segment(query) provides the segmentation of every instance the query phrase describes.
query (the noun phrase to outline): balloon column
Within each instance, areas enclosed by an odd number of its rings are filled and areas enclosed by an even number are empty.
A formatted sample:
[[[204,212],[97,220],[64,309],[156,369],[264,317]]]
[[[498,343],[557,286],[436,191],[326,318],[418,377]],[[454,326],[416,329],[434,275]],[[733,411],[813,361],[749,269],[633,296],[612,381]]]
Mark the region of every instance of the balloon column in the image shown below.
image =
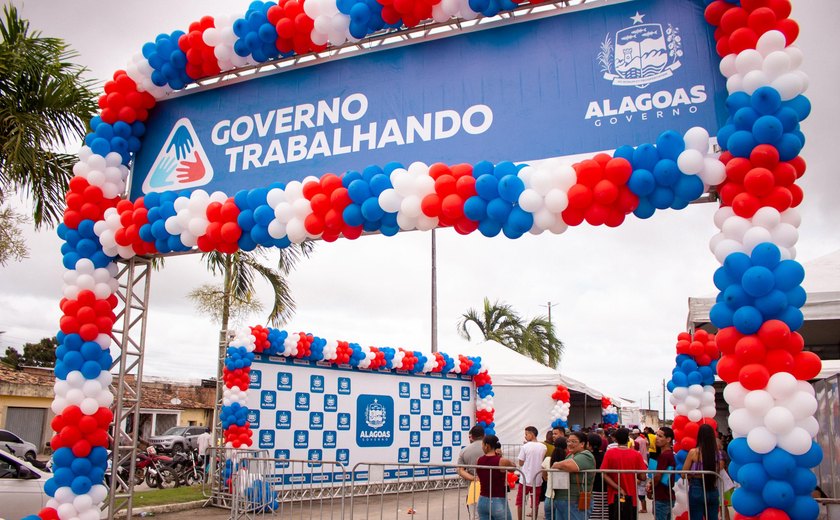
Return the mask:
[[[252,446],[252,431],[247,420],[248,409],[245,403],[250,382],[249,373],[255,354],[278,356],[315,361],[325,361],[337,366],[343,365],[369,370],[403,370],[413,373],[462,374],[472,376],[476,389],[476,424],[483,426],[486,432],[494,434],[494,395],[491,378],[486,368],[481,366],[481,357],[453,356],[439,352],[428,356],[422,352],[384,347],[362,346],[356,343],[323,339],[306,333],[290,333],[278,329],[255,326],[237,330],[229,345],[225,360],[223,405],[221,411],[221,417],[226,447],[235,448]]]
[[[611,398],[604,396],[601,398],[602,416],[602,422],[605,428],[617,428],[619,425],[619,417],[617,408]]]
[[[556,428],[560,427],[564,428],[568,428],[568,418],[570,407],[570,394],[568,389],[562,385],[558,385],[556,390],[552,393],[552,397],[556,402],[551,412],[551,427]]]
[[[802,53],[794,44],[800,27],[790,18],[791,6],[789,0],[730,2],[717,0],[706,6],[705,19],[716,28],[717,50],[721,57],[720,70],[727,79],[729,119],[718,135],[727,179],[720,188],[722,206],[714,220],[721,232],[711,240],[711,249],[722,265],[713,277],[720,294],[709,316],[720,331],[716,339],[722,355],[717,367],[719,376],[728,384],[723,393],[730,407],[730,424],[734,439],[729,446],[731,476],[742,485],[734,491],[732,502],[739,519],[814,520],[820,511],[811,494],[817,481],[810,469],[819,463],[823,454],[814,440],[818,430],[813,386],[807,382],[818,374],[822,363],[815,354],[803,351],[803,338],[795,331],[803,325],[802,307],[807,296],[800,285],[805,275],[802,266],[794,260],[800,218],[796,208],[804,197],[796,181],[805,173],[805,163],[799,155],[805,141],[799,125],[810,113],[810,103],[804,95],[809,78],[801,71]]]
[[[716,413],[714,381],[719,352],[715,342],[715,336],[701,329],[696,331],[693,337],[685,332],[679,334],[676,346],[677,356],[671,379],[666,386],[671,394],[670,401],[675,409],[675,417],[673,423],[675,438],[674,450],[677,467],[682,467],[689,450],[696,446],[698,429],[701,425],[708,424],[716,430],[717,426],[714,417]]]
[[[110,336],[115,319],[117,258],[194,250],[232,252],[263,246],[284,248],[311,239],[357,238],[365,231],[392,235],[399,231],[451,226],[458,232],[515,238],[547,231],[557,234],[579,224],[619,226],[630,213],[645,219],[658,210],[682,208],[708,186],[717,186],[723,206],[714,219],[720,230],[711,247],[725,268],[714,278],[723,295],[712,319],[723,330],[721,376],[751,391],[768,389],[777,409],[795,394],[770,393],[772,375],[784,372],[803,382],[819,367],[819,359],[801,352],[795,331],[801,324],[801,266],[793,262],[802,193],[795,181],[806,171],[799,154],[805,140],[798,125],[810,112],[801,52],[792,45],[798,34],[788,0],[710,1],[705,17],[714,26],[722,73],[728,78],[730,118],[717,137],[725,152],[718,161],[709,151],[709,134],[701,128],[659,134],[653,143],[621,147],[612,155],[600,154],[572,165],[555,159],[532,165],[482,161],[473,165],[387,164],[228,194],[205,191],[153,193],[133,201],[123,200],[129,166],[144,137],[146,120],[156,101],[207,76],[359,39],[387,27],[412,25],[430,14],[439,23],[453,17],[469,19],[517,7],[510,0],[418,0],[411,2],[364,0],[282,0],[278,3],[257,1],[232,16],[202,17],[182,30],[161,33],[145,44],[104,86],[100,115],[92,119],[68,188],[63,222],[58,229],[65,272],[53,411],[63,419],[53,424],[60,468],[44,489],[51,497],[40,518],[94,519],[104,495],[99,448],[106,446],[106,411],[110,405]],[[269,330],[261,345],[287,355],[318,359],[328,356],[360,368],[397,367],[416,373],[434,371],[472,373],[479,389],[481,423],[493,430],[492,385],[476,359],[429,356],[400,349],[368,347]],[[247,446],[251,436],[241,406],[250,357],[259,346],[249,333],[235,338],[226,371],[226,442]],[[757,448],[766,449],[773,434],[776,448],[796,458],[796,468],[813,467],[819,449],[806,446],[803,432],[813,433],[812,417],[797,409],[791,431],[789,417],[745,427]],[[784,479],[774,476],[765,483],[755,478],[737,495],[736,508],[745,514],[786,515],[795,520],[808,520],[817,506],[796,486],[793,502],[768,500],[761,494],[778,488]],[[768,338],[764,324],[777,319],[787,326],[790,344]],[[762,347],[743,352],[728,328]],[[744,465],[769,452],[738,452]],[[765,242],[778,249],[778,259],[772,250],[754,252]],[[737,397],[732,397],[733,412],[743,407]]]

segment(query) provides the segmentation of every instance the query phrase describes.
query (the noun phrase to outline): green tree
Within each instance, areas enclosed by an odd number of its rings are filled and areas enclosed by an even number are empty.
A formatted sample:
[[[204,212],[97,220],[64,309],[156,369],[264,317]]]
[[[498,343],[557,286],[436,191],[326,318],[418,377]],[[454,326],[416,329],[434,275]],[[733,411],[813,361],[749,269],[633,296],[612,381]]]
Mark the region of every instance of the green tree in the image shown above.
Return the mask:
[[[35,343],[27,343],[23,345],[23,353],[13,347],[7,347],[5,354],[0,360],[16,369],[19,369],[25,366],[42,367],[54,367],[56,358],[55,355],[55,350],[57,346],[57,340],[56,337],[44,338]]]
[[[517,352],[553,368],[557,368],[563,349],[563,343],[556,336],[553,324],[544,316],[537,316],[526,324],[521,316],[509,305],[497,301],[491,304],[485,296],[482,310],[470,309],[462,315],[458,323],[458,334],[468,340],[472,339],[468,328],[471,324],[479,330],[484,340],[493,340]]]
[[[56,224],[62,215],[65,192],[76,156],[58,151],[80,142],[97,107],[91,82],[83,78],[86,69],[70,62],[78,55],[61,39],[42,36],[40,32],[32,31],[27,20],[20,18],[15,7],[6,5],[0,20],[0,68],[0,206],[15,192],[32,202],[34,223],[36,227]],[[22,258],[25,254],[13,252],[21,245],[12,238],[0,235],[0,249],[14,248],[5,258]],[[17,226],[22,215],[15,214],[5,220]]]
[[[313,248],[312,243],[306,242],[300,246],[295,245],[279,250],[280,256],[275,268],[263,264],[267,257],[267,250],[261,247],[250,252],[242,251],[232,254],[214,252],[202,254],[202,258],[210,272],[215,275],[222,275],[223,281],[221,285],[204,285],[190,292],[188,296],[202,313],[209,314],[214,320],[219,322],[223,331],[228,330],[230,320],[238,321],[253,313],[261,311],[263,306],[256,294],[255,282],[258,276],[268,282],[272,289],[273,302],[267,318],[269,324],[279,326],[286,322],[294,313],[295,303],[288,286],[286,278],[301,258],[309,255]]]

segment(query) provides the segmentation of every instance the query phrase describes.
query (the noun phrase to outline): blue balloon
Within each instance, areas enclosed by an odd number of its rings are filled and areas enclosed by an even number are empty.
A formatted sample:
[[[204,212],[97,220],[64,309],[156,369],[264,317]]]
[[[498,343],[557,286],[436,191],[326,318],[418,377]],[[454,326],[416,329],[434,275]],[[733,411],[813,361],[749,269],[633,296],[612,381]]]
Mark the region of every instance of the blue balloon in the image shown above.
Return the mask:
[[[800,121],[797,112],[789,107],[782,107],[773,115],[779,120],[782,125],[783,132],[793,132],[798,126]]]
[[[765,318],[770,319],[776,319],[788,306],[788,297],[786,293],[778,290],[773,290],[765,296],[755,299],[754,305]]]
[[[727,150],[727,144],[732,135],[738,130],[734,124],[726,124],[721,127],[718,131],[717,138],[719,144],[723,150]]]
[[[746,271],[742,277],[741,282],[743,288],[746,293],[755,298],[764,296],[770,293],[774,289],[775,283],[775,278],[773,272],[768,268],[761,266],[753,266]]]
[[[755,307],[749,306],[744,306],[734,312],[732,318],[732,323],[740,333],[745,334],[753,334],[757,332],[763,323],[764,319],[760,312]]]
[[[755,110],[762,114],[772,114],[781,108],[782,103],[781,96],[777,90],[769,86],[762,86],[755,90],[751,97],[751,104]]]
[[[613,154],[613,158],[622,158],[626,160],[632,164],[634,149],[631,145],[623,145],[617,148]]]
[[[780,480],[769,480],[762,492],[762,497],[765,503],[770,507],[778,509],[785,510],[792,506],[796,497],[792,487],[788,482]]]
[[[500,179],[498,185],[499,197],[503,200],[510,203],[514,203],[518,201],[519,196],[525,188],[524,183],[520,178],[514,175],[506,175]]]
[[[775,116],[769,115],[763,115],[754,124],[752,128],[753,135],[759,144],[772,144],[779,140],[783,134],[783,130],[782,123]]]
[[[669,208],[673,203],[675,199],[674,191],[667,187],[661,186],[657,186],[649,198],[650,202],[655,208],[660,210]]]
[[[529,231],[533,226],[534,222],[534,218],[532,214],[522,209],[518,205],[511,210],[511,211],[508,217],[508,224],[513,227],[514,230],[518,231],[520,235]]]
[[[732,284],[723,291],[723,300],[729,308],[733,310],[733,312],[742,306],[751,305],[753,302],[752,298],[747,294],[741,286],[737,284]]]
[[[815,520],[819,515],[819,504],[809,495],[805,496],[797,496],[791,506],[786,509],[786,511],[791,520]]]
[[[674,190],[677,197],[686,201],[693,201],[700,197],[703,193],[705,188],[702,180],[697,175],[683,175],[679,177]]]
[[[784,309],[784,311],[777,317],[782,321],[792,330],[797,330],[802,327],[804,320],[803,314],[801,310],[794,307],[789,306]]]
[[[685,150],[685,142],[682,136],[674,130],[668,130],[658,136],[656,142],[656,146],[659,154],[663,159],[667,159],[672,161],[676,161],[681,153]]]
[[[795,98],[784,102],[783,105],[790,108],[795,111],[800,122],[805,120],[809,116],[811,109],[811,104],[809,99],[805,95],[800,95]]]
[[[732,496],[732,504],[736,511],[743,515],[750,516],[756,516],[766,508],[766,505],[761,494],[750,492],[743,488],[736,488]]]
[[[783,291],[789,291],[802,283],[805,274],[802,265],[794,260],[782,260],[773,270],[775,281],[775,287]]]
[[[640,198],[639,203],[637,207],[633,212],[635,216],[641,219],[646,219],[652,217],[656,210],[656,209],[647,198]]]
[[[68,467],[63,467],[55,470],[53,474],[58,488],[68,486],[72,483],[74,478],[72,470]]]
[[[55,479],[56,478],[50,478],[45,482],[44,487],[44,493],[51,497],[54,497],[56,491],[59,486]],[[40,520],[40,517],[36,516],[35,515],[34,519]]]
[[[734,476],[744,489],[754,493],[761,493],[769,478],[764,466],[762,463],[753,462],[741,466],[737,472],[732,472],[730,464],[730,473]]]
[[[728,327],[733,325],[734,313],[725,303],[717,303],[710,309],[710,319],[715,326],[720,329]]]
[[[476,182],[475,186],[477,194],[486,201],[490,201],[499,197],[498,186],[498,180],[493,174],[484,174],[476,177]]]
[[[359,226],[363,224],[365,220],[361,210],[361,206],[358,204],[349,204],[343,211],[342,215],[344,220],[347,225],[352,227]],[[353,181],[356,182],[362,182],[360,181]]]
[[[628,187],[632,193],[640,197],[644,197],[652,194],[656,187],[657,183],[655,176],[651,171],[644,169],[635,169],[632,173],[628,183]]]
[[[71,465],[71,469],[76,476],[88,475],[93,466],[86,456],[81,458],[77,458],[73,461]]]
[[[672,186],[676,184],[680,177],[681,173],[677,164],[674,160],[668,159],[661,159],[656,165],[653,171],[653,175],[657,184],[661,186]]]
[[[750,131],[742,130],[738,130],[730,136],[727,142],[727,148],[733,156],[747,158],[750,154],[757,144],[753,135]]]
[[[767,242],[756,245],[750,256],[750,259],[753,265],[760,266],[770,269],[774,269],[779,263],[781,259],[781,254],[779,249],[774,243]]]
[[[75,456],[72,452],[71,448],[60,448],[55,451],[52,456],[54,467],[69,467],[75,459]]]
[[[486,237],[491,238],[497,236],[501,232],[502,228],[502,223],[489,218],[483,220],[479,223],[478,230]]]
[[[369,221],[379,221],[384,215],[384,211],[379,205],[377,197],[370,197],[362,203],[361,210],[362,216]]]
[[[804,288],[797,286],[790,290],[785,293],[784,292],[788,305],[798,308],[801,308],[805,303],[807,298],[807,294]]]
[[[487,204],[481,196],[472,196],[465,201],[464,208],[464,213],[467,218],[474,221],[479,222],[486,218],[487,214]]]
[[[717,288],[721,291],[725,291],[728,287],[734,284],[739,285],[740,276],[737,281],[732,278],[723,266],[721,266],[714,271],[713,278],[713,282],[716,288]]]
[[[751,107],[743,107],[733,114],[732,121],[738,130],[752,130],[755,123],[758,119],[760,117],[758,112]]]
[[[792,484],[795,495],[809,495],[817,487],[817,478],[813,471],[805,468],[798,467],[793,470],[791,477],[787,480]]]
[[[655,168],[656,164],[660,159],[660,156],[656,148],[653,144],[646,143],[637,147],[634,151],[632,162],[634,169],[644,169],[651,171]]]
[[[724,261],[723,265],[731,277],[736,280],[740,280],[745,272],[753,265],[749,256],[742,252],[736,252],[727,256]]]
[[[741,91],[737,91],[739,92],[732,93],[727,99],[725,103],[727,108],[730,113],[735,113],[739,109],[751,105],[751,96],[745,92]]]
[[[85,494],[89,491],[92,486],[91,479],[87,476],[76,476],[73,480],[70,486],[72,490],[76,495],[80,495]]]
[[[500,198],[496,198],[487,203],[487,213],[489,218],[500,223],[506,222],[508,216],[514,207],[509,203]]]
[[[780,448],[776,447],[770,452],[764,455],[762,463],[768,475],[772,478],[778,480],[788,480],[796,468],[796,461],[793,455]]]
[[[371,197],[369,186],[364,180],[353,180],[348,187],[348,194],[353,202],[357,204],[362,204],[367,198]]]

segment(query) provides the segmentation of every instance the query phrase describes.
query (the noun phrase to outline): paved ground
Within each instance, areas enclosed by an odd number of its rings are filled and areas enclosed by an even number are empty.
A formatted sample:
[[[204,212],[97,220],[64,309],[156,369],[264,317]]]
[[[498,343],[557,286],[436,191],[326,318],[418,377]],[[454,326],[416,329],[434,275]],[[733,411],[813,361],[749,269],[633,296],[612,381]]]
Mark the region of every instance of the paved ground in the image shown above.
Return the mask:
[[[394,520],[473,520],[478,518],[469,514],[463,504],[464,495],[458,496],[453,490],[410,493],[362,498],[357,497],[354,501],[351,515],[351,506],[348,500],[343,506],[340,500],[317,502],[289,503],[283,504],[279,510],[271,513],[243,515],[239,518],[250,518],[256,520],[292,519],[308,520],[371,519]],[[230,510],[208,507],[202,509],[154,515],[162,520],[230,519]],[[516,512],[512,493],[509,499],[510,508],[515,518]],[[653,515],[649,514],[639,515],[639,520],[653,520]],[[541,507],[536,519],[544,520]],[[526,520],[533,520],[532,516],[527,516]]]

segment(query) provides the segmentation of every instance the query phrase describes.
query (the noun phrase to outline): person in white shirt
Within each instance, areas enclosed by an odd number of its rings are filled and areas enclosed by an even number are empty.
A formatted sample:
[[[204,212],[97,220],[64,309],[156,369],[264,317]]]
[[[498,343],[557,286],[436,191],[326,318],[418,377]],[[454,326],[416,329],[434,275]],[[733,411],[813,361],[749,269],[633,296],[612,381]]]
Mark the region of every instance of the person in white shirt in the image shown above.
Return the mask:
[[[200,462],[203,467],[207,470],[208,462],[206,455],[207,450],[210,446],[212,439],[209,429],[205,429],[205,431],[198,436],[196,440],[198,453]]]
[[[542,483],[542,464],[547,450],[544,444],[537,441],[538,431],[534,426],[527,426],[525,430],[525,443],[521,448],[518,458],[518,462],[521,469],[521,474],[516,496],[517,516],[518,520],[523,520],[523,500],[529,493],[531,496],[531,506],[535,511],[539,504],[540,487]]]

